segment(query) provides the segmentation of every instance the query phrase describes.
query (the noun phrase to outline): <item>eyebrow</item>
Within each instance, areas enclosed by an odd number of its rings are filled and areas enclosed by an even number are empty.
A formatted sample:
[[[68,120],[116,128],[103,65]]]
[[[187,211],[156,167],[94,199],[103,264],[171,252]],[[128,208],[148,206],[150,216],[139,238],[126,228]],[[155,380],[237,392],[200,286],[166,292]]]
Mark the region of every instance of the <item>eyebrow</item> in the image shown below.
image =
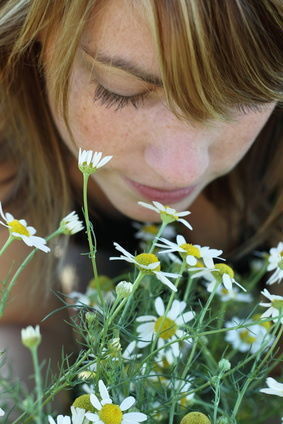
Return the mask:
[[[82,47],[83,51],[93,58],[96,62],[123,70],[124,71],[131,74],[140,79],[150,84],[154,85],[158,87],[163,87],[163,83],[161,79],[155,75],[147,72],[140,68],[139,66],[132,62],[123,58],[115,56],[108,56],[102,52],[98,52],[95,54],[83,46]]]

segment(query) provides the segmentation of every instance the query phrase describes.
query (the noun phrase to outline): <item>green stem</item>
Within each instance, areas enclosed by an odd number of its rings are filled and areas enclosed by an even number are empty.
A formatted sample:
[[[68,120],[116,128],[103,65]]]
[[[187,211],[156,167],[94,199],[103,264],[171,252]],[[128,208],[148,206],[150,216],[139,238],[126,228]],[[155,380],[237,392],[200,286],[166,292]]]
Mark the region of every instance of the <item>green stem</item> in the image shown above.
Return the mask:
[[[92,235],[90,225],[87,196],[87,190],[88,184],[89,174],[85,173],[83,173],[83,200],[84,216],[86,227],[87,236],[88,240],[90,256],[92,267],[94,276],[97,280],[97,282],[98,294],[101,302],[104,306],[104,300],[100,284],[97,278],[98,277],[98,273],[96,263],[96,242],[94,246],[93,244]]]
[[[279,342],[283,332],[283,324],[276,338],[272,344],[271,348],[270,348],[265,356],[258,366],[257,365],[261,356],[263,352],[263,351],[259,351],[249,375],[245,382],[245,383],[239,394],[235,405],[232,414],[232,418],[234,418],[235,419],[237,414],[243,398],[251,382],[254,381],[255,376],[255,372],[259,373],[259,371],[270,356],[278,343]],[[265,346],[264,350],[267,348]],[[280,325],[280,321],[279,319],[279,323]]]
[[[6,302],[12,289],[14,286],[17,279],[21,273],[28,264],[32,259],[35,254],[38,250],[37,247],[30,252],[22,263],[18,268],[13,276],[11,280],[5,289],[5,291],[1,299],[0,306],[0,318],[2,317],[5,309]],[[46,240],[48,241],[50,240],[61,233],[61,229],[57,229],[57,230],[47,237]]]
[[[157,234],[154,239],[150,249],[148,253],[152,253],[159,238],[163,232],[167,225],[167,223],[163,222],[162,223],[159,229]]]
[[[35,347],[30,349],[32,354],[33,365],[35,374],[35,387],[37,395],[36,410],[37,408],[36,420],[37,424],[42,424],[42,385],[40,368],[38,358],[38,354],[37,347]]]
[[[8,247],[15,239],[12,235],[9,235],[8,239],[7,240],[3,246],[0,250],[0,257],[3,254]]]

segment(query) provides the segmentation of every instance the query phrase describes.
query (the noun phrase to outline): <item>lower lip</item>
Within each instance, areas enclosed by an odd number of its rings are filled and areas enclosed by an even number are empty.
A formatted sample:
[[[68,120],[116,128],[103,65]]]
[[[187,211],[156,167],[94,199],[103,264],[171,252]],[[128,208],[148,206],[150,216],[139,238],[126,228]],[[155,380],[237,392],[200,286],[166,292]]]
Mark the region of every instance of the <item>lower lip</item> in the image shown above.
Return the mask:
[[[181,201],[189,196],[195,190],[195,186],[192,186],[180,189],[174,190],[169,191],[156,189],[148,186],[143,185],[126,178],[126,180],[131,187],[132,187],[144,198],[151,201],[158,201],[164,204],[173,204]]]

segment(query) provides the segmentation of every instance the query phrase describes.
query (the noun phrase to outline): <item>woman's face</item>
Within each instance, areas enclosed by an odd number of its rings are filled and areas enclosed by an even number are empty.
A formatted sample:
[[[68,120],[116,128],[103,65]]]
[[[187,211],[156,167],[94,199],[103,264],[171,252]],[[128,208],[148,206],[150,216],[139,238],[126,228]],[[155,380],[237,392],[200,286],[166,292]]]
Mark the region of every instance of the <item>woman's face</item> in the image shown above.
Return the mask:
[[[109,0],[96,20],[88,25],[82,39],[73,65],[69,96],[69,107],[70,125],[77,144],[73,146],[62,119],[54,113],[53,100],[49,97],[49,101],[53,116],[62,138],[76,156],[79,148],[101,151],[106,155],[113,155],[113,159],[93,177],[97,185],[116,209],[131,218],[143,221],[156,221],[156,214],[137,205],[138,200],[148,201],[155,200],[180,210],[186,210],[206,185],[216,178],[227,173],[234,167],[247,151],[272,112],[274,105],[270,105],[260,112],[251,111],[247,113],[235,112],[234,120],[199,124],[179,121],[166,105],[162,87],[160,85],[160,72],[157,59],[157,55],[150,33],[139,11],[130,7],[128,0]],[[92,56],[98,53],[99,63],[95,62]],[[48,51],[45,65],[48,73]]]

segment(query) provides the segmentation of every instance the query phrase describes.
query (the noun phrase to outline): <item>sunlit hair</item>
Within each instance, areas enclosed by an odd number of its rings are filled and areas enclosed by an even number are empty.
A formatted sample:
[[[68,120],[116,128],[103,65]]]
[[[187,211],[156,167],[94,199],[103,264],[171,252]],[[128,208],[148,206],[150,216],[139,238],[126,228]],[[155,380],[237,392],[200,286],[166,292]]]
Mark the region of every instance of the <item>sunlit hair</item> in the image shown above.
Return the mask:
[[[94,22],[107,0],[52,1],[48,0],[2,0],[0,10],[0,114],[1,163],[10,161],[16,165],[13,188],[6,200],[6,204],[14,204],[20,211],[29,213],[46,233],[54,229],[59,220],[69,209],[72,200],[72,189],[68,181],[68,154],[61,141],[51,116],[46,97],[43,63],[43,55],[51,36],[56,37],[49,66],[49,82],[51,95],[55,100],[57,109],[68,125],[68,86],[73,60],[84,29],[90,17]],[[259,108],[271,102],[282,102],[283,48],[283,4],[277,0],[129,0],[129,6],[140,9],[148,23],[156,44],[165,94],[169,106],[177,117],[195,122],[232,119],[229,112],[239,109],[243,114],[247,108]],[[231,240],[238,252],[246,252],[260,243],[278,239],[282,214],[282,159],[283,155],[282,130],[282,113],[278,106],[264,129],[246,156],[233,171],[210,184],[205,191],[208,198],[230,219],[232,227]],[[26,200],[22,202],[23,194]]]

